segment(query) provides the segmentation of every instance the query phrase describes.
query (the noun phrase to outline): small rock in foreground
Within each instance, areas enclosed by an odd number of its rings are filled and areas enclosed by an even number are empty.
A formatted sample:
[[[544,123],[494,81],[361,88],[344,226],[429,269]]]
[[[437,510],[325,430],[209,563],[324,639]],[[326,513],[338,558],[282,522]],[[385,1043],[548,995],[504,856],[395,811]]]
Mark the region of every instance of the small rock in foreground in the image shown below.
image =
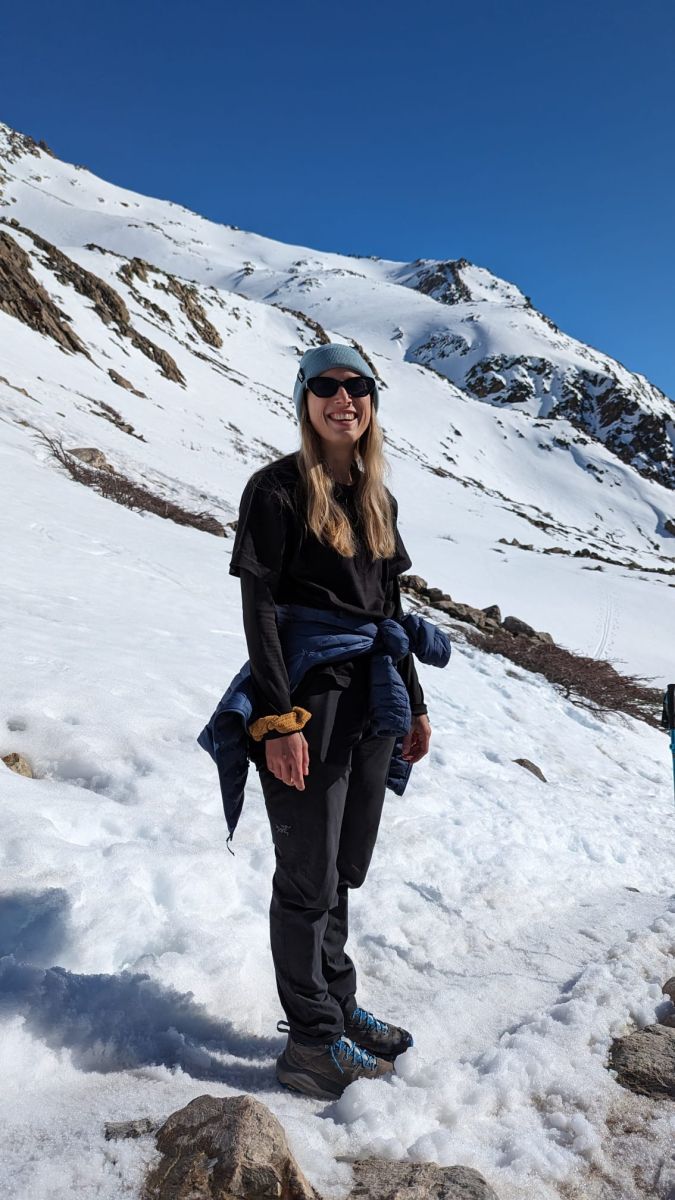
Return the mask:
[[[144,1194],[148,1200],[293,1200],[318,1200],[317,1194],[301,1173],[290,1152],[284,1131],[278,1120],[262,1103],[247,1095],[218,1098],[202,1095],[171,1115],[158,1131],[156,1144],[164,1157],[148,1177]]]
[[[610,1052],[609,1066],[617,1072],[618,1083],[630,1090],[643,1095],[675,1098],[675,1030],[660,1024],[654,1024],[613,1042]]]
[[[353,1162],[354,1178],[354,1187],[347,1200],[498,1200],[497,1194],[476,1170],[462,1166],[442,1167],[434,1163],[414,1163],[372,1158]]]
[[[31,767],[27,760],[20,754],[13,752],[2,757],[2,760],[8,768],[18,774],[28,778],[33,778],[33,772]]]
[[[122,1122],[106,1122],[105,1127],[105,1140],[135,1139],[154,1133],[158,1127],[158,1123],[148,1118],[135,1119]]]

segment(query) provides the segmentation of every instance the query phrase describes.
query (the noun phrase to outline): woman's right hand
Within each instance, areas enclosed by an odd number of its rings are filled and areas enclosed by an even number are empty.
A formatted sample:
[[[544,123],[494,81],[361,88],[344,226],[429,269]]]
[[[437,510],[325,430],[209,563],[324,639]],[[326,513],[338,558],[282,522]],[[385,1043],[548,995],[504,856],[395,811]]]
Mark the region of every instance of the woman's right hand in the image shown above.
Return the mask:
[[[304,777],[309,771],[309,753],[307,740],[301,730],[276,738],[265,741],[265,754],[267,768],[277,779],[291,787],[301,790],[305,789]]]

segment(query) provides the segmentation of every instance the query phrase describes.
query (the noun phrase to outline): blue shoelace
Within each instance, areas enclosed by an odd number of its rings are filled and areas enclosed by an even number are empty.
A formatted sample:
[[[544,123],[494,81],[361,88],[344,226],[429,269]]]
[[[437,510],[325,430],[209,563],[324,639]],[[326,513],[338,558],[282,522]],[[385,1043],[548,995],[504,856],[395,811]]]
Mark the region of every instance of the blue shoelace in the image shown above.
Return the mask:
[[[344,1069],[338,1060],[339,1054],[353,1066],[362,1066],[368,1069],[374,1069],[377,1063],[377,1058],[346,1037],[342,1036],[332,1043],[330,1047],[331,1057],[340,1071],[344,1074]]]
[[[385,1034],[389,1031],[389,1026],[384,1022],[374,1017],[372,1013],[359,1007],[354,1009],[351,1018],[351,1022],[357,1025],[365,1031],[374,1031],[378,1033]]]

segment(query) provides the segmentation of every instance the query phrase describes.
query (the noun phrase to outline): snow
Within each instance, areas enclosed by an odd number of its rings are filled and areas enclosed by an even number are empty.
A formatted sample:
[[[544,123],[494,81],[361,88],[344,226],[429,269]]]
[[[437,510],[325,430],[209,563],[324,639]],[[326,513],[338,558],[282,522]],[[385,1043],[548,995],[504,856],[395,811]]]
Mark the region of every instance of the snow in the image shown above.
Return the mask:
[[[415,767],[404,798],[389,794],[367,884],[352,896],[350,946],[359,970],[359,1003],[412,1029],[416,1041],[390,1081],[356,1083],[333,1105],[293,1097],[277,1088],[273,1062],[283,1043],[266,926],[274,854],[256,773],[250,771],[244,812],[229,856],[215,769],[195,738],[246,654],[237,581],[226,574],[231,542],[119,507],[67,477],[36,433],[62,434],[66,446],[98,446],[119,470],[186,506],[232,521],[245,480],[259,464],[298,445],[290,394],[297,356],[312,335],[307,326],[269,301],[297,260],[327,283],[319,317],[333,338],[355,336],[386,379],[381,408],[403,536],[416,571],[463,602],[499,605],[585,653],[616,656],[660,685],[675,675],[672,628],[673,545],[657,529],[672,512],[672,492],[639,476],[598,443],[541,450],[569,428],[479,403],[403,356],[393,332],[446,318],[448,310],[393,279],[401,265],[327,255],[210,224],[176,206],[135,196],[44,155],[10,164],[11,213],[118,288],[139,330],[174,355],[187,387],[163,379],[152,362],[98,320],[90,303],[33,258],[35,275],[61,302],[94,357],[72,356],[0,312],[4,578],[0,614],[6,646],[0,688],[0,753],[25,753],[38,778],[1,773],[0,1014],[0,1189],[18,1200],[136,1197],[153,1141],[107,1143],[104,1122],[166,1115],[199,1094],[254,1093],[280,1117],[304,1172],[326,1197],[346,1197],[351,1177],[347,1159],[369,1154],[475,1166],[503,1199],[555,1200],[576,1186],[590,1199],[601,1177],[625,1200],[633,1196],[607,1130],[625,1095],[605,1065],[611,1038],[655,1021],[663,1003],[661,985],[675,970],[672,767],[665,735],[629,718],[595,716],[565,701],[545,680],[456,640],[448,669],[419,668],[433,727],[431,754]],[[196,342],[175,298],[136,280],[138,291],[170,313],[171,327],[153,318],[115,274],[124,259],[84,248],[89,241],[206,283],[199,295],[225,343],[220,351]],[[667,1155],[673,1119],[662,1109],[649,1114],[650,1152]],[[314,313],[312,296],[295,287],[281,291],[288,307]],[[103,400],[147,440],[131,437],[100,415]],[[142,399],[112,384],[111,365],[146,395]],[[615,562],[602,565],[572,555],[586,545]],[[544,771],[544,784],[512,760],[529,757]],[[256,264],[241,296],[243,260]],[[491,291],[489,272],[474,269],[481,288]],[[589,461],[606,472],[600,483],[585,468]],[[30,254],[32,239],[10,230]]]

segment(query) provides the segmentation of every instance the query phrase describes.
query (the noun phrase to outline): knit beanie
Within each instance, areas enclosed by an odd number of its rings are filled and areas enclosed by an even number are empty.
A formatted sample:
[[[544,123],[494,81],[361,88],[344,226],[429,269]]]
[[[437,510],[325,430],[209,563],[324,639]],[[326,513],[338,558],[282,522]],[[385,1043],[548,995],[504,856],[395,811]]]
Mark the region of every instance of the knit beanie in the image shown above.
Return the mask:
[[[298,421],[301,417],[303,396],[308,380],[333,367],[344,367],[368,378],[373,378],[372,370],[359,352],[349,345],[336,343],[328,343],[305,351],[300,361],[293,394]],[[379,397],[377,383],[370,401],[376,411],[379,405]]]

